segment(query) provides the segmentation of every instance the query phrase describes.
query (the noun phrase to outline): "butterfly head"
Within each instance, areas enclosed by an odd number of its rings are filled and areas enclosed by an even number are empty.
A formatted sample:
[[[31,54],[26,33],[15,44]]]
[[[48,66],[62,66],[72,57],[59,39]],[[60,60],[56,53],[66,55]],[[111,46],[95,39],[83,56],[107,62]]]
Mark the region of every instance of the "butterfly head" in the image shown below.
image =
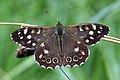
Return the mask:
[[[62,27],[62,25],[59,20],[56,26],[57,27]]]

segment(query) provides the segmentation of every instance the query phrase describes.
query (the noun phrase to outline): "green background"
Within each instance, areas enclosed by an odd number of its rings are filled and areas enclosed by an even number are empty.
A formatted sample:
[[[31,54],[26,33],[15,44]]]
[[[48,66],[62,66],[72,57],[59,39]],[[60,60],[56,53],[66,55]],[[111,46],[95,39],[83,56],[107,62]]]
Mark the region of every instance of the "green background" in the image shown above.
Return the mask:
[[[106,25],[110,27],[111,30],[109,35],[112,36],[120,38],[120,0],[0,0],[0,22],[20,22],[34,24],[44,26],[55,26],[57,22],[54,21],[49,15],[44,12],[46,10],[57,20],[61,20],[65,13],[68,15],[65,18],[62,22],[63,25],[68,25],[72,24],[85,23],[92,22],[101,23]],[[19,46],[11,41],[9,34],[21,27],[14,26],[2,25],[0,25],[0,80],[68,80],[65,76],[60,70],[59,68],[53,69],[54,70],[41,68],[40,66],[35,63],[33,56],[24,58],[18,59],[16,57],[15,51]],[[99,44],[92,46],[89,47],[91,52],[91,54],[89,58],[84,65],[83,65],[76,67],[71,68],[69,67],[62,67],[63,69],[71,79],[72,80],[120,80],[120,44],[112,43],[104,41],[101,41]],[[67,9],[68,9],[71,8],[70,11],[66,13]]]

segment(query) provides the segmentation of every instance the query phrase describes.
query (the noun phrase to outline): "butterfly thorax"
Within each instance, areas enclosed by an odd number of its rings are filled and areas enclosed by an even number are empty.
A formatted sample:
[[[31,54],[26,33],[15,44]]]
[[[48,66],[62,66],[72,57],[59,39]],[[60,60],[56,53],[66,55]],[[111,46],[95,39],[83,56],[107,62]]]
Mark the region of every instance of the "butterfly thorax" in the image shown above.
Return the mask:
[[[63,52],[62,54],[63,48],[63,31],[64,33],[63,29],[64,29],[61,23],[58,21],[58,24],[56,26],[55,32],[57,36],[58,43],[59,45],[58,44],[59,48],[59,52],[60,50],[59,54],[62,56],[63,56]]]
[[[62,24],[58,21],[58,24],[56,26],[56,31],[57,35],[61,37],[63,34],[63,28]]]

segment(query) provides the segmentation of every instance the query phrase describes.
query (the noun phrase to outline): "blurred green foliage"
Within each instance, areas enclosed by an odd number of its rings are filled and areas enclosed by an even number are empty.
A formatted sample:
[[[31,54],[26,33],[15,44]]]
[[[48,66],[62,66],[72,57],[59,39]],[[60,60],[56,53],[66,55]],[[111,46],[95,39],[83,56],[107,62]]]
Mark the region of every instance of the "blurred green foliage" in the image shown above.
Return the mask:
[[[43,26],[55,26],[56,22],[49,16],[44,11],[46,10],[51,14],[58,20],[61,20],[64,15],[69,8],[71,8],[70,12],[67,13],[68,14],[65,18],[62,23],[63,25],[67,25],[79,23],[95,22],[100,23],[107,25],[111,28],[110,36],[112,36],[120,38],[120,1],[118,0],[66,0],[0,0],[0,22],[21,22],[40,25]],[[35,62],[33,56],[28,58],[17,59],[15,53],[16,50],[19,46],[12,42],[9,35],[20,27],[4,25],[0,25],[0,80],[68,80],[62,72],[57,68],[52,70],[50,69],[46,69],[42,68],[38,65]],[[67,67],[63,67],[63,69],[68,75],[71,79],[72,80],[120,80],[120,44],[117,44],[104,41],[101,41],[100,43],[94,46],[89,47],[91,52],[91,55],[84,65],[83,65],[76,67],[71,68]]]

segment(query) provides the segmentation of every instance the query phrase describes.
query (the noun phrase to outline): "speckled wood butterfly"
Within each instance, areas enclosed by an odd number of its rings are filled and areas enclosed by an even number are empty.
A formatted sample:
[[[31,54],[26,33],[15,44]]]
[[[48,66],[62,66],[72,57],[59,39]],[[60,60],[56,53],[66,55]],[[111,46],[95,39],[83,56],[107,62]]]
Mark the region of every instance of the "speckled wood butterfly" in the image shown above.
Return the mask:
[[[109,30],[110,29],[106,26],[101,24],[93,23],[77,24],[69,26],[63,26],[58,20],[58,22],[55,28],[53,25],[52,27],[32,26],[23,26],[23,28],[19,29],[12,33],[11,38],[12,36],[13,41],[17,43],[23,47],[21,49],[17,51],[17,56],[18,58],[32,55],[34,54],[36,62],[40,65],[46,68],[54,68],[58,66],[71,66],[71,67],[80,65],[86,61],[88,57],[90,52],[87,46],[95,44],[101,40],[101,38],[108,34]]]

